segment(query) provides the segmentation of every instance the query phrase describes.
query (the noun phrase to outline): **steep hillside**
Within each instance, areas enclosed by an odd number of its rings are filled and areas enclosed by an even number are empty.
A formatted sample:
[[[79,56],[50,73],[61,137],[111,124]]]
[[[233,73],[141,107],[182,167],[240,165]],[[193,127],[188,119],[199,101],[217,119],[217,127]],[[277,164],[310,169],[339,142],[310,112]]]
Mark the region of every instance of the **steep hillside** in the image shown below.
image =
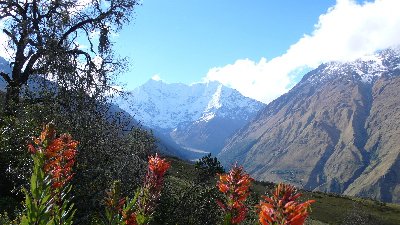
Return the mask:
[[[210,152],[217,154],[225,144],[225,141],[235,132],[253,118],[256,114],[264,105],[258,101],[242,96],[238,91],[224,86],[217,82],[199,83],[188,86],[183,84],[167,84],[161,81],[149,80],[148,82],[132,91],[131,98],[127,101],[118,100],[121,107],[130,113],[145,126],[153,130],[168,142],[174,143],[186,150],[185,155],[189,152],[196,154],[200,153],[203,154]]]
[[[400,102],[399,96],[400,84],[400,54],[398,49],[388,50],[363,58],[351,63],[334,62],[322,65],[309,73],[290,91],[268,105],[255,120],[237,133],[224,148],[219,156],[225,165],[237,161],[245,166],[252,175],[261,180],[290,182],[308,189],[370,197],[390,202],[400,202],[400,178],[398,174],[399,169],[400,139],[398,139],[400,128],[399,112]]]

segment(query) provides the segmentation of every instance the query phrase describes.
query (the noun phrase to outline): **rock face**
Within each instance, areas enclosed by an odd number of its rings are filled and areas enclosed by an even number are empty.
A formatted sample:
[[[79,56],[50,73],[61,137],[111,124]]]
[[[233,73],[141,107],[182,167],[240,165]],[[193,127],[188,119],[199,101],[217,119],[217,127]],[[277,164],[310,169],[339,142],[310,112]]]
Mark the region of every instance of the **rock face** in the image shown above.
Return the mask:
[[[261,108],[266,105],[257,101],[243,96],[237,91],[227,87],[217,82],[201,83],[191,85],[177,84],[167,84],[161,81],[149,80],[148,82],[132,91],[131,98],[126,101],[119,101],[119,105],[124,109],[132,114],[139,121],[145,126],[152,129],[165,139],[166,138],[189,151],[196,152],[211,152],[215,154],[219,153],[228,138],[241,127],[251,120]]]
[[[262,180],[289,182],[308,189],[374,198],[389,202],[400,202],[400,53],[400,49],[388,49],[350,63],[335,62],[324,64],[309,73],[290,91],[266,106],[254,120],[232,137],[219,155],[220,159],[226,166],[238,160],[255,178]]]

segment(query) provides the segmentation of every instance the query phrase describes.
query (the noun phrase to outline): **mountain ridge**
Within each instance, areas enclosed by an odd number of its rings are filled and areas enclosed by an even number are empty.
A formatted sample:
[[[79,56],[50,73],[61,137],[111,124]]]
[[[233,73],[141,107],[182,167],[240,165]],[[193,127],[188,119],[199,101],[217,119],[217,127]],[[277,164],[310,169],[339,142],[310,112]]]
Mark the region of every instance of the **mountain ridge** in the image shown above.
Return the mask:
[[[248,171],[258,179],[277,182],[284,181],[298,185],[311,190],[315,190],[371,197],[391,202],[398,202],[400,194],[400,178],[395,174],[389,175],[397,166],[398,162],[394,159],[399,158],[400,149],[396,147],[399,143],[386,136],[396,134],[399,126],[397,109],[400,102],[397,98],[400,78],[400,55],[397,49],[387,49],[369,57],[349,63],[327,63],[310,72],[291,90],[266,106],[253,121],[233,136],[221,152],[218,158],[226,165],[236,161],[244,165]],[[378,131],[379,124],[385,123],[382,114],[391,123]],[[367,175],[377,171],[375,176]],[[386,115],[381,111],[386,109]],[[383,164],[380,160],[386,160]],[[390,106],[386,105],[391,102]]]

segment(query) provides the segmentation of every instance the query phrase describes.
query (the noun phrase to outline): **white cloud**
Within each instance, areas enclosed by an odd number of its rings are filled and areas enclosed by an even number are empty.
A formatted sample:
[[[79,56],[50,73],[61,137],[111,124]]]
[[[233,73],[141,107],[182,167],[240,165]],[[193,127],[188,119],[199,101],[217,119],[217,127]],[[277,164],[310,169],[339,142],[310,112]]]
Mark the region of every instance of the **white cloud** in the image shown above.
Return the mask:
[[[224,84],[236,89],[246,96],[254,98],[263,102],[268,103],[277,97],[286,92],[292,87],[294,78],[291,74],[300,68],[309,67],[314,68],[323,62],[332,61],[345,61],[354,59],[373,52],[377,50],[393,46],[400,45],[400,13],[397,12],[400,7],[400,0],[379,0],[358,4],[352,0],[337,0],[336,5],[320,16],[313,32],[309,35],[305,35],[288,49],[286,53],[273,59],[268,61],[263,58],[257,63],[250,60],[238,60],[233,64],[222,67],[210,69],[205,78],[206,81],[211,80],[217,80]]]
[[[10,60],[10,59],[13,54],[13,53],[12,49],[9,48],[7,43],[8,41],[8,36],[3,32],[2,31],[4,28],[4,24],[5,20],[3,19],[4,20],[0,20],[0,49],[2,49],[0,52],[0,57],[2,57],[6,59],[6,60]]]
[[[258,63],[248,59],[241,60],[237,60],[234,64],[230,64],[223,67],[210,69],[205,80],[217,80],[224,84],[236,89],[244,95],[264,102],[268,102],[279,96],[279,93],[283,93],[287,91],[286,87],[290,82],[289,76],[278,76],[270,71],[279,71],[278,64],[269,62],[263,57]]]
[[[155,74],[151,79],[157,81],[161,81],[161,76],[160,78],[159,74]]]

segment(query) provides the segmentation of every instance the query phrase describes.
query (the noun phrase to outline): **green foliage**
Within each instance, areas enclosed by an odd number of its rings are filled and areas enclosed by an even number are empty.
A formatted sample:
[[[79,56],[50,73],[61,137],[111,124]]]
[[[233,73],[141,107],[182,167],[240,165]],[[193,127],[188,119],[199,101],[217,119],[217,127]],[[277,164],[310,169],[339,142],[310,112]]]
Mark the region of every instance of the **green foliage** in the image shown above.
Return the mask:
[[[78,212],[79,223],[86,224],[91,215],[100,213],[99,206],[102,202],[104,192],[114,180],[121,180],[121,191],[122,195],[126,196],[130,193],[134,193],[136,189],[143,179],[146,165],[143,157],[147,150],[142,147],[152,142],[145,137],[139,137],[144,139],[138,139],[133,135],[118,135],[118,128],[104,124],[104,127],[101,126],[87,129],[86,134],[82,135],[86,139],[81,139],[82,148],[80,148],[80,153],[77,159],[76,175],[73,183],[76,188],[73,191]],[[86,131],[78,129],[78,134]],[[101,144],[96,145],[96,142]]]
[[[120,215],[120,210],[122,210],[122,206],[120,205],[124,204],[125,200],[125,199],[121,197],[120,188],[120,183],[119,181],[115,181],[112,186],[110,190],[107,193],[107,197],[105,201],[106,208],[105,209],[105,216],[106,222],[102,223],[104,224],[111,225],[117,225],[121,223],[122,223],[122,215]]]
[[[43,170],[44,160],[42,157],[33,156],[34,166],[32,174],[30,181],[30,192],[24,189],[25,197],[25,204],[26,210],[25,214],[22,219],[21,224],[26,225],[32,224],[45,225],[49,222],[54,225],[54,220],[51,219],[51,211],[49,210],[51,203],[51,192],[50,181],[46,180],[46,176]]]
[[[96,224],[109,225],[125,225],[126,223],[125,221],[127,216],[134,212],[137,201],[138,192],[135,193],[135,197],[131,199],[126,198],[121,196],[120,185],[121,185],[120,181],[115,181],[110,189],[107,193],[107,197],[105,200],[105,215],[104,213],[105,218],[101,221],[97,220]]]
[[[19,219],[18,218],[13,220],[13,219],[10,218],[7,212],[6,212],[2,214],[0,212],[0,224],[5,225],[19,225],[20,223]]]
[[[67,131],[79,140],[80,144],[75,171],[76,175],[73,181],[74,189],[70,192],[75,197],[73,201],[78,210],[76,216],[76,224],[88,224],[92,217],[101,213],[101,205],[104,192],[114,180],[121,180],[122,185],[121,192],[125,195],[134,192],[143,179],[146,168],[147,153],[155,148],[155,141],[150,133],[135,126],[130,132],[129,130],[133,123],[126,125],[125,121],[130,119],[122,120],[123,116],[110,110],[110,105],[105,102],[97,102],[84,97],[73,96],[53,97],[43,94],[43,103],[32,104],[27,96],[22,103],[27,105],[20,108],[18,116],[8,120],[3,119],[0,138],[0,161],[2,177],[7,178],[7,182],[0,182],[0,196],[13,196],[20,191],[22,187],[28,187],[32,163],[32,160],[27,151],[26,145],[31,138],[39,133],[38,127],[49,121],[53,121],[61,132]],[[66,101],[69,105],[61,104]],[[14,189],[14,195],[10,191]],[[18,201],[22,200],[21,196]]]
[[[195,165],[196,169],[199,170],[199,180],[203,182],[209,180],[215,176],[216,174],[220,174],[225,172],[222,165],[221,164],[216,157],[212,157],[211,153],[207,155],[198,160]]]
[[[367,212],[361,210],[356,208],[355,204],[354,207],[348,210],[344,217],[342,223],[341,221],[341,225],[369,225],[382,224],[386,224],[379,218],[375,217]]]
[[[28,182],[32,166],[32,160],[28,153],[26,145],[30,141],[32,136],[39,133],[38,123],[31,119],[28,113],[23,112],[16,118],[2,116],[0,119],[0,156],[0,175],[5,181],[0,183],[0,196],[20,195],[20,191],[23,186],[27,187]]]
[[[135,0],[110,0],[107,5],[100,1],[92,1],[83,7],[76,0],[64,0],[56,1],[44,0],[35,2],[13,1],[0,1],[0,18],[8,21],[1,31],[7,38],[7,47],[12,49],[9,53],[13,65],[12,72],[0,71],[0,75],[7,84],[7,93],[5,103],[5,114],[14,116],[18,114],[21,92],[27,81],[38,75],[49,77],[62,89],[66,89],[72,92],[81,93],[90,93],[92,97],[96,98],[111,90],[110,81],[113,73],[118,73],[124,69],[124,60],[117,59],[112,50],[112,45],[108,38],[112,31],[117,31],[122,28],[123,24],[128,23],[135,7],[140,3]],[[76,44],[77,38],[91,47],[85,48]],[[93,35],[92,32],[99,32],[100,36]]]
[[[191,224],[195,225],[208,224],[217,224],[220,220],[220,216],[222,213],[216,203],[216,199],[221,198],[220,194],[214,186],[205,184],[197,184],[194,182],[190,182],[174,177],[168,177],[164,190],[161,196],[160,204],[156,210],[155,219],[155,224]]]

